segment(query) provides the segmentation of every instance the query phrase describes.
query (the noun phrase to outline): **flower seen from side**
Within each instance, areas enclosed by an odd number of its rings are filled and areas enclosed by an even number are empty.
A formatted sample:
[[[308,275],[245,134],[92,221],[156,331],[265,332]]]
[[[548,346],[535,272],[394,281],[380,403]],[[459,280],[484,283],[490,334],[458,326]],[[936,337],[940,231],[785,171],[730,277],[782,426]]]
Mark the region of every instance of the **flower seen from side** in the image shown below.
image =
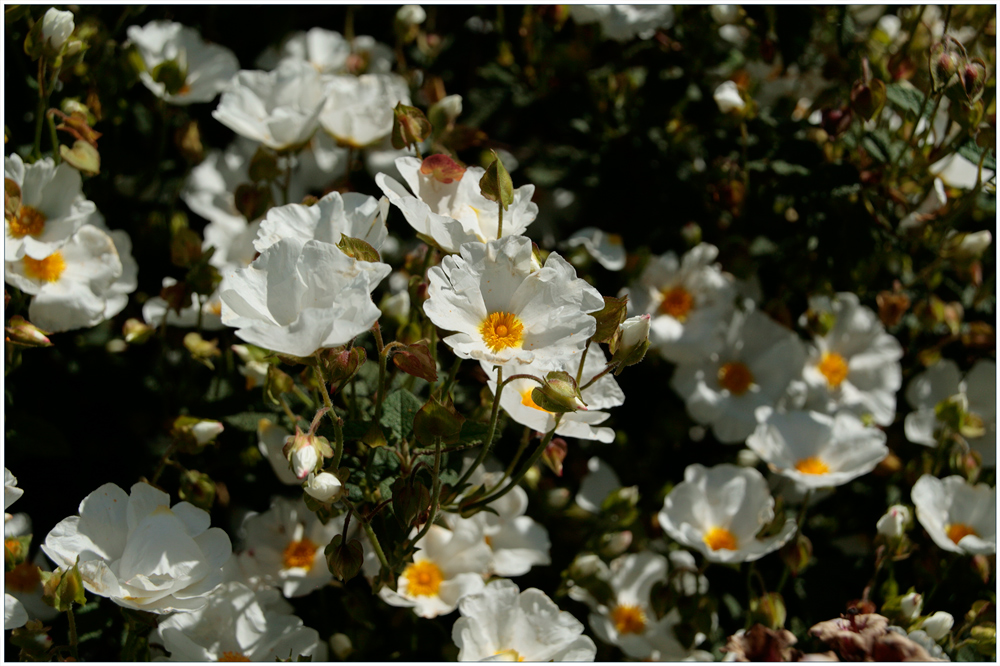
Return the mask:
[[[982,483],[970,486],[961,476],[955,475],[942,479],[926,474],[918,479],[911,491],[911,497],[916,509],[916,517],[935,543],[942,549],[952,552],[971,555],[982,554],[988,555],[996,552],[996,489]]]

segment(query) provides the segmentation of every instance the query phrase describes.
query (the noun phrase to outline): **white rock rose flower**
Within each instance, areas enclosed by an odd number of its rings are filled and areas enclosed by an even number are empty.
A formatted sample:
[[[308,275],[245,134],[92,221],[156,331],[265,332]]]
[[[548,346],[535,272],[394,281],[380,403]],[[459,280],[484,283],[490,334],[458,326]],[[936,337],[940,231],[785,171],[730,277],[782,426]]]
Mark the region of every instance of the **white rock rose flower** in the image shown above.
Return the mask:
[[[378,595],[389,605],[401,607],[412,607],[419,617],[432,618],[453,612],[463,597],[480,591],[484,588],[483,576],[488,570],[492,555],[479,522],[470,520],[458,522],[452,530],[433,524],[419,543],[411,564],[407,565],[399,578],[396,593],[384,586]]]
[[[370,292],[392,269],[386,264],[371,264],[351,258],[335,246],[321,241],[286,238],[265,249],[249,267],[228,273],[220,286],[223,324],[237,329],[237,336],[251,344],[283,353],[306,357],[323,348],[342,345],[371,327],[379,318],[380,312],[371,299]]]
[[[212,295],[205,295],[193,294],[191,305],[182,308],[179,312],[171,307],[166,300],[159,296],[152,296],[143,304],[142,311],[144,321],[149,325],[157,328],[162,325],[165,318],[168,325],[183,328],[193,328],[199,325],[199,318],[201,329],[208,331],[222,330],[225,326],[221,319],[222,302],[217,289]],[[177,279],[170,277],[164,277],[161,282],[162,288],[167,288],[177,284]]]
[[[935,543],[942,549],[961,554],[994,554],[996,550],[996,489],[982,483],[970,486],[961,476],[955,475],[941,479],[925,474],[918,479],[911,491],[911,497],[916,509],[916,517]]]
[[[364,74],[360,76],[342,75],[329,77],[324,81],[327,88],[327,103],[320,117],[320,123],[325,131],[341,144],[357,148],[369,147],[391,134],[394,117],[393,110],[397,103],[410,104],[409,86],[401,75],[388,74]]]
[[[876,527],[878,533],[891,539],[896,539],[903,535],[911,521],[911,513],[909,507],[902,505],[893,505],[887,511],[877,522]]]
[[[27,166],[15,152],[10,157],[5,157],[5,180],[13,181],[20,190],[20,206],[5,217],[4,257],[6,261],[14,261],[26,255],[35,260],[44,259],[62,247],[96,210],[94,203],[85,199],[82,193],[82,179],[80,172],[64,162],[57,167],[51,158],[45,158]]]
[[[419,233],[429,238],[447,253],[458,253],[462,244],[473,241],[485,242],[497,239],[498,223],[498,204],[485,198],[481,193],[480,181],[486,171],[479,167],[461,167],[446,155],[432,155],[421,161],[412,157],[398,157],[394,163],[410,190],[388,175],[380,174],[374,178],[391,203],[401,210],[408,223]],[[529,184],[514,189],[513,201],[504,213],[503,233],[505,237],[521,235],[537,216],[538,208],[531,200],[535,187]]]
[[[556,435],[596,440],[606,443],[613,442],[615,435],[614,430],[606,427],[595,427],[608,419],[610,414],[604,410],[623,404],[626,397],[610,372],[581,393],[588,410],[565,413],[556,429]],[[556,415],[538,406],[531,397],[533,389],[539,387],[539,383],[531,379],[519,378],[506,384],[501,394],[500,404],[510,417],[521,424],[543,433],[550,431],[555,424]],[[580,359],[576,356],[565,357],[563,363],[549,363],[538,361],[528,364],[512,362],[505,369],[505,375],[527,374],[542,378],[550,371],[566,371],[575,378]],[[594,377],[605,369],[608,359],[602,347],[592,342],[585,360],[580,386],[584,386]],[[496,388],[496,374],[491,363],[482,360],[482,369],[490,378],[488,384],[489,390],[495,394]]]
[[[230,539],[222,529],[209,527],[209,514],[184,501],[171,507],[169,495],[144,483],[136,483],[129,494],[109,482],[87,496],[79,506],[80,515],[62,520],[47,536],[41,550],[60,567],[72,567],[79,557],[79,567],[85,588],[92,593],[109,598],[118,605],[154,613],[189,612],[207,605],[207,597],[222,581],[222,567],[232,552]]]
[[[672,5],[570,5],[570,14],[577,24],[599,23],[604,37],[621,42],[627,41],[638,35],[642,39],[650,39],[659,28],[670,28],[674,22],[674,13]]]
[[[637,282],[626,291],[629,297],[628,312],[632,315],[648,313],[652,315],[650,337],[650,344],[657,349],[664,358],[676,362],[692,361],[706,358],[720,349],[725,341],[725,324],[733,313],[736,291],[732,276],[722,272],[715,260],[718,255],[718,247],[703,243],[689,250],[680,260],[673,251],[650,259]]]
[[[169,651],[169,661],[203,662],[234,661],[261,661],[292,660],[315,655],[319,644],[319,636],[315,629],[304,627],[301,618],[273,607],[277,590],[265,589],[256,592],[239,582],[223,583],[210,597],[205,607],[191,613],[178,613],[162,621],[150,637]]]
[[[339,33],[314,26],[307,32],[296,32],[289,36],[282,46],[280,52],[270,49],[260,56],[256,64],[263,69],[272,69],[287,60],[306,61],[322,74],[340,74],[385,73],[391,71],[395,61],[393,50],[386,45],[375,41],[373,37],[365,35],[356,36],[351,42],[347,40]]]
[[[832,414],[840,409],[848,409],[860,415],[869,413],[878,425],[890,425],[895,417],[896,394],[902,383],[900,360],[903,354],[902,347],[893,336],[885,332],[884,326],[874,311],[860,304],[856,293],[837,293],[836,298],[814,297],[809,299],[810,310],[819,313],[820,319],[832,317],[833,325],[825,335],[815,337],[809,349],[802,376],[810,389],[805,407]]]
[[[396,19],[407,26],[414,26],[423,23],[426,19],[426,11],[419,5],[404,5],[396,12]]]
[[[130,26],[127,31],[130,41],[135,44],[145,64],[145,70],[140,73],[140,79],[149,90],[169,103],[182,105],[211,101],[229,84],[239,69],[239,63],[234,53],[225,47],[205,41],[195,29],[171,21],[157,20],[142,26]],[[174,73],[169,75],[162,72],[168,70]]]
[[[800,375],[805,355],[804,346],[795,334],[758,310],[735,313],[728,329],[723,347],[708,360],[678,364],[669,384],[685,401],[688,414],[699,423],[712,426],[713,433],[720,442],[731,444],[743,442],[757,426],[756,410],[762,406],[773,407],[784,396],[791,382]]]
[[[980,171],[979,166],[956,152],[944,157],[928,167],[930,173],[944,181],[946,185],[953,188],[970,190],[976,187],[977,181],[985,183],[995,175],[994,171],[984,168]]]
[[[38,619],[47,622],[59,616],[60,612],[43,601],[43,588],[41,578],[41,571],[51,571],[50,563],[42,552],[38,551],[33,559],[26,559],[12,570],[5,572],[5,594],[14,597],[23,607],[30,619]],[[4,525],[4,539],[33,535],[32,522],[27,513],[18,513],[6,519]]]
[[[327,101],[324,86],[317,71],[305,62],[287,61],[271,72],[241,70],[221,97],[219,104],[212,114],[217,120],[244,137],[257,141],[276,151],[291,151],[307,144],[318,127],[320,115]]]
[[[58,332],[94,326],[107,318],[118,306],[124,307],[121,298],[120,280],[124,273],[124,266],[113,238],[94,225],[84,225],[60,249],[39,260],[26,255],[15,261],[5,261],[5,281],[33,297],[29,306],[29,318],[32,323],[48,332]]]
[[[138,264],[132,255],[132,243],[129,234],[123,230],[110,230],[106,224],[104,216],[99,211],[95,211],[86,223],[103,231],[111,237],[122,265],[122,273],[118,276],[105,293],[106,304],[104,314],[104,319],[109,319],[120,313],[128,305],[128,296],[135,291],[138,286]]]
[[[789,517],[776,535],[760,539],[756,536],[760,529],[774,519],[774,501],[763,475],[755,469],[722,464],[709,468],[694,463],[686,468],[684,481],[676,486],[665,499],[664,507],[659,514],[659,523],[671,538],[686,546],[699,551],[710,561],[724,563],[754,561],[779,548],[791,539],[797,530],[795,520]]]
[[[746,445],[765,461],[771,470],[793,480],[806,488],[819,488],[842,485],[873,470],[889,453],[886,443],[886,434],[877,428],[865,426],[857,416],[848,412],[840,412],[833,416],[816,412],[794,411],[786,413],[778,413],[769,408],[762,408],[756,413],[761,422],[747,440]]]
[[[596,331],[596,320],[587,313],[603,309],[604,302],[598,291],[577,276],[573,267],[555,253],[550,254],[541,270],[532,270],[532,244],[526,237],[514,236],[483,244],[475,242],[462,245],[460,256],[446,256],[440,265],[429,269],[428,299],[424,304],[425,313],[436,326],[456,333],[444,339],[457,356],[500,365],[579,357],[588,339]]]
[[[480,592],[465,597],[458,603],[461,616],[453,625],[452,638],[459,650],[458,661],[592,661],[596,655],[596,646],[589,637],[582,635],[584,627],[571,613],[562,610],[543,592],[533,587],[521,592],[515,583],[501,578],[489,584]]]
[[[574,233],[564,242],[564,246],[570,248],[582,246],[586,251],[592,257],[606,269],[612,271],[621,271],[626,265],[626,253],[621,236],[615,233],[608,233],[595,227],[586,227]]]
[[[739,112],[745,108],[746,104],[740,94],[739,89],[735,82],[731,81],[725,81],[714,90],[713,97],[720,110],[722,113]]]
[[[73,12],[58,10],[50,7],[42,18],[42,39],[53,51],[58,52],[69,38],[75,27]]]

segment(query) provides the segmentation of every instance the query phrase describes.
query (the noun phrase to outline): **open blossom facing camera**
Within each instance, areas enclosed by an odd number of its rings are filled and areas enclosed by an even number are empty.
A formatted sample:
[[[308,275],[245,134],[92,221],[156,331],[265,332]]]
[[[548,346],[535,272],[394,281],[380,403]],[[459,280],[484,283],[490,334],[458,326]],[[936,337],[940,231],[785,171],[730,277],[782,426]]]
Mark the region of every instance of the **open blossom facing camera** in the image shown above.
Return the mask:
[[[916,518],[939,547],[952,552],[967,554],[992,554],[996,552],[996,489],[984,484],[969,485],[961,476],[954,475],[941,479],[925,474],[914,484],[911,495],[916,511]]]
[[[389,205],[384,199],[380,202],[373,197],[353,192],[341,193],[334,190],[310,206],[294,204],[272,208],[260,224],[260,230],[253,244],[254,249],[261,253],[282,239],[295,238],[305,241],[315,240],[337,246],[344,236],[364,241],[376,250],[380,249],[388,234],[385,223]],[[374,270],[385,265],[372,263],[363,267]]]
[[[670,537],[688,547],[698,550],[710,561],[725,563],[754,561],[779,548],[794,536],[796,529],[795,520],[789,517],[776,535],[762,538],[756,536],[763,526],[774,519],[774,501],[763,475],[755,469],[722,464],[709,468],[695,464],[687,467],[683,482],[677,485],[666,498],[659,516],[660,524]]]
[[[725,330],[724,325],[732,313],[736,292],[732,276],[722,272],[715,260],[718,255],[718,247],[703,243],[689,250],[680,260],[673,251],[650,259],[638,281],[629,287],[629,314],[652,314],[649,342],[664,358],[676,362],[689,362],[706,358],[721,348],[724,342]]]
[[[82,501],[79,508],[80,515],[67,518],[55,526],[46,538],[41,550],[60,567],[72,567],[79,557],[79,569],[86,589],[92,593],[112,599],[118,605],[154,613],[189,612],[207,605],[206,597],[222,582],[222,567],[231,554],[231,541],[223,530],[209,527],[209,514],[184,501],[171,507],[169,495],[145,483],[134,484],[129,494],[110,482],[98,488]]]
[[[813,412],[796,411],[785,413],[777,413],[762,407],[757,416],[762,421],[746,441],[747,446],[764,460],[772,470],[789,478],[806,487],[817,488],[841,485],[870,472],[888,455],[885,432],[873,427],[866,427],[856,415],[842,411],[834,416]]]
[[[149,23],[142,27],[130,26],[127,32],[129,38],[137,47],[145,65],[145,70],[140,72],[140,79],[149,90],[169,103],[180,105],[211,101],[228,85],[239,69],[239,63],[235,55],[227,48],[205,41],[195,29],[171,21],[160,20]]]
[[[411,191],[392,178],[384,174],[377,175],[375,181],[393,205],[400,209],[408,223],[419,233],[429,238],[445,252],[457,253],[463,244],[472,241],[486,242],[497,238],[498,224],[498,204],[482,196],[480,183],[486,171],[478,166],[462,167],[446,155],[432,155],[421,161],[411,157],[400,157],[394,163]],[[535,219],[539,208],[531,201],[535,188],[530,184],[513,189],[513,201],[504,213],[503,233],[505,237],[521,235]]]
[[[459,604],[461,618],[453,624],[452,637],[459,650],[458,661],[592,661],[596,655],[596,647],[590,638],[583,635],[583,625],[568,612],[562,610],[543,592],[534,588],[520,591],[515,583],[501,578],[489,584],[480,592],[464,597]]]
[[[68,242],[69,238],[82,226],[96,209],[94,204],[83,197],[81,173],[66,163],[56,166],[51,158],[45,158],[26,166],[17,153],[5,158],[5,181],[12,181],[17,187],[20,197],[16,202],[11,196],[6,199],[5,220],[4,257],[6,261],[14,261],[26,255],[39,261],[52,254]]]
[[[802,344],[794,333],[778,324],[757,309],[747,313],[739,312],[734,315],[727,332],[723,347],[710,359],[678,364],[671,381],[671,386],[685,401],[688,413],[699,423],[710,425],[717,439],[724,443],[742,443],[754,430],[757,423],[756,410],[762,406],[773,407],[785,393],[793,379],[800,375],[805,352]]]
[[[460,358],[472,358],[494,364],[523,363],[579,357],[588,339],[596,331],[596,320],[587,313],[600,310],[605,304],[598,291],[578,277],[572,266],[555,253],[550,254],[541,270],[532,270],[532,249],[530,240],[524,237],[507,237],[488,243],[468,243],[462,246],[461,256],[446,256],[441,264],[430,269],[428,275],[430,284],[424,308],[428,317],[436,326],[455,333],[444,340]]]
[[[817,313],[821,322],[832,319],[832,325],[826,333],[815,337],[808,353],[803,373],[809,392],[806,407],[831,414],[840,409],[848,409],[862,415],[869,412],[878,425],[890,425],[895,417],[896,394],[902,383],[900,360],[904,352],[898,341],[888,333],[874,311],[859,304],[858,295],[851,293],[838,293],[834,299],[823,297],[810,298],[810,310]]]

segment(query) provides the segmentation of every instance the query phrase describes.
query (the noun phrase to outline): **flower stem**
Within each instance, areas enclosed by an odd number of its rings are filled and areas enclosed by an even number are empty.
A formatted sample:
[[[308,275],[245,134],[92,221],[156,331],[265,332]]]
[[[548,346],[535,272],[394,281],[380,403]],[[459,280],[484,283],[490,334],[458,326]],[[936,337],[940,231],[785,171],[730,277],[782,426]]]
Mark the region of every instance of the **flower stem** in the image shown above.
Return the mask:
[[[71,607],[66,610],[69,629],[69,645],[74,659],[79,660],[78,647],[78,636],[74,613]]]
[[[45,58],[39,58],[37,79],[38,85],[38,103],[36,113],[36,123],[33,150],[33,154],[37,160],[41,158],[41,142],[42,130],[46,107],[48,103],[48,97],[45,85]]]
[[[583,386],[578,390],[582,391],[588,388],[609,372],[615,369],[619,364],[618,362],[613,362],[608,364],[606,368],[592,378]]]
[[[379,373],[375,409],[373,421],[376,426],[380,423],[384,398],[387,360],[389,351],[384,344],[382,338],[379,324],[376,322],[372,329],[375,336],[379,355]]]
[[[578,387],[582,380],[583,369],[590,345],[590,340],[588,340],[588,343],[585,347],[582,353],[576,376],[576,380]]]
[[[323,369],[321,356],[319,350],[315,354],[317,361],[315,369],[319,377],[319,382],[324,405],[327,409],[335,430],[335,444],[333,460],[333,465],[334,469],[339,469],[343,453],[344,443],[342,424],[342,420],[336,413],[326,385],[327,381]]]
[[[441,437],[435,437],[435,458],[433,474],[431,505],[426,523],[411,541],[411,545],[415,545],[426,535],[434,521],[439,507],[440,499],[440,476],[441,454],[442,450],[441,443]]]
[[[483,443],[482,448],[474,463],[463,475],[453,487],[458,488],[468,481],[473,473],[484,461],[491,447],[498,419],[500,403],[500,398],[504,384],[502,374],[502,366],[497,366],[497,388],[494,398],[492,409],[490,425],[487,436]]]
[[[502,238],[503,220],[503,206],[502,197],[498,197],[498,228],[497,239]]]
[[[58,166],[61,161],[61,157],[59,149],[59,145],[54,117],[48,114],[47,118],[50,131],[50,135],[52,146],[54,163]]]

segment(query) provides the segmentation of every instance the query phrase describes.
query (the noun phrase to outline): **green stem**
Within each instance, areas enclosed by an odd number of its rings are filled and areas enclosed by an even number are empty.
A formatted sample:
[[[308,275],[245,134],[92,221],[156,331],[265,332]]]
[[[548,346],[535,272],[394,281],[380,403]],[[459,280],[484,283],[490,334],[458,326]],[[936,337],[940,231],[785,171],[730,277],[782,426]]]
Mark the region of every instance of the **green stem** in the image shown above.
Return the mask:
[[[291,176],[292,169],[291,162],[291,157],[290,155],[286,157],[284,180],[282,184],[282,190],[283,202],[285,205],[289,204],[289,195]]]
[[[589,340],[582,353],[576,376],[576,380],[578,387],[582,380],[583,369],[585,364],[585,360],[589,351],[590,343],[592,338]]]
[[[474,472],[485,460],[491,447],[493,440],[498,419],[500,403],[500,398],[503,389],[502,372],[502,366],[497,366],[497,389],[494,396],[490,424],[487,436],[483,443],[482,448],[474,463],[463,475],[454,486],[457,489],[467,482]]]
[[[74,613],[71,607],[66,610],[69,628],[69,645],[74,659],[79,660],[78,647],[78,636]]]
[[[500,196],[498,196],[498,211],[499,215],[498,220],[498,228],[497,239],[502,238],[503,222],[503,203]]]
[[[44,73],[45,71],[45,58],[39,58],[37,79],[39,96],[36,113],[36,122],[33,153],[36,159],[41,159],[41,144],[42,130],[46,108],[48,103],[48,96],[46,93]]]
[[[415,537],[411,541],[411,545],[416,545],[426,535],[434,521],[439,507],[440,499],[440,476],[441,454],[442,450],[440,437],[435,437],[435,458],[433,474],[431,505],[427,521]]]
[[[155,486],[157,482],[168,463],[170,456],[175,450],[177,443],[175,440],[169,446],[161,458],[157,467],[153,475],[150,480],[150,484]]]
[[[381,565],[387,569],[390,568],[385,555],[375,534],[369,522],[361,517],[361,515],[356,513],[365,531]]]
[[[382,405],[384,400],[387,357],[388,359],[387,349],[383,342],[379,324],[376,322],[372,329],[375,336],[378,350],[379,360],[379,373],[375,409],[373,421],[374,424],[379,424],[381,419],[382,409]]]
[[[61,155],[59,149],[59,143],[57,135],[55,120],[53,116],[47,114],[47,119],[50,131],[50,136],[52,144],[53,158],[56,165],[58,166],[61,161]]]
[[[493,493],[509,478],[527,447],[530,441],[532,429],[526,427],[523,434],[518,448],[510,463],[505,470],[503,475],[496,485],[489,490],[487,494]]]
[[[451,387],[455,380],[462,361],[462,359],[456,356],[449,371],[449,373],[442,386],[440,395],[444,398],[447,398],[450,392]]]
[[[344,443],[342,421],[336,413],[326,385],[327,381],[323,369],[321,353],[318,350],[315,354],[317,362],[315,369],[319,377],[319,382],[324,405],[328,410],[329,417],[334,426],[335,432],[335,444],[333,460],[333,465],[334,469],[339,469],[343,453]]]
[[[581,392],[592,385],[609,372],[614,369],[618,366],[618,362],[612,362],[614,363],[609,363],[607,367],[588,381],[584,386],[580,387]]]

